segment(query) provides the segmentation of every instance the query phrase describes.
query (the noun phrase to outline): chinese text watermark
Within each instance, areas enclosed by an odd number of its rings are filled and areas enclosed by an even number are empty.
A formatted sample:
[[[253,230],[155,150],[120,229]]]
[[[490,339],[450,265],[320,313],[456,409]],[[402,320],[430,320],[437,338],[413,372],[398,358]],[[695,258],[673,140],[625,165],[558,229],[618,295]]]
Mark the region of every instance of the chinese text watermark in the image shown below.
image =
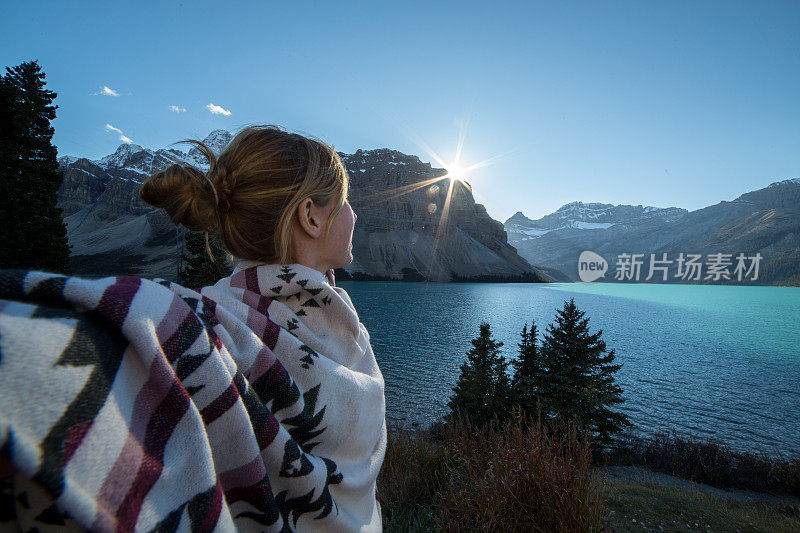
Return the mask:
[[[675,259],[669,259],[667,253],[652,254],[618,253],[614,273],[614,279],[622,281],[628,280],[639,281],[646,272],[645,282],[654,279],[658,281],[667,281],[672,268],[672,279],[680,279],[686,281],[697,281],[744,280],[757,281],[759,273],[759,268],[762,257],[760,253],[751,256],[741,253],[737,255],[721,253],[706,254],[704,259],[702,254],[685,254],[681,252]],[[602,256],[591,251],[585,251],[580,254],[578,265],[578,273],[581,281],[588,282],[604,277],[610,266]],[[649,260],[645,266],[645,256],[649,254]]]

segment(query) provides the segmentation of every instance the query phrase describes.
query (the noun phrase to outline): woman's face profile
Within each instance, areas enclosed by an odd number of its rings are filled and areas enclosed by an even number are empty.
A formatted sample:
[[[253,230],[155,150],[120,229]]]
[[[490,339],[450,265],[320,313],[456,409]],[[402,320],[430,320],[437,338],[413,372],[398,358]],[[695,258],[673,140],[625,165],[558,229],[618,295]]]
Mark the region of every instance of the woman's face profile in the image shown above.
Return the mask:
[[[347,199],[344,204],[332,221],[326,238],[323,244],[324,252],[327,262],[331,264],[331,268],[341,268],[348,265],[353,261],[352,248],[352,240],[355,222],[357,217]],[[331,202],[332,209],[336,203]]]
[[[323,272],[349,265],[353,261],[352,248],[352,239],[355,222],[357,218],[350,204],[346,199],[339,209],[339,200],[329,200],[325,206],[316,205],[310,197],[301,202],[295,217],[293,232],[293,261]]]

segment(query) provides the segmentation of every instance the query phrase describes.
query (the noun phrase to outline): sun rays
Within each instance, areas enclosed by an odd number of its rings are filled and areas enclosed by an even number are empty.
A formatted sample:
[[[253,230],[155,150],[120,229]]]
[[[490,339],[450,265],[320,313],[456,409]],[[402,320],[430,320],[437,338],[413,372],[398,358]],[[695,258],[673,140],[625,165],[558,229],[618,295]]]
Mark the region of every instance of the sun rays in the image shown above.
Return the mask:
[[[368,208],[428,188],[422,196],[417,196],[424,213],[430,222],[414,231],[429,231],[435,227],[433,238],[433,254],[430,258],[431,264],[427,265],[428,271],[425,275],[437,278],[447,273],[438,271],[445,267],[445,263],[440,263],[440,246],[444,241],[444,237],[447,233],[453,206],[453,198],[461,187],[465,193],[472,193],[472,188],[467,181],[471,179],[474,171],[488,166],[512,152],[502,154],[471,164],[463,164],[462,157],[466,135],[466,123],[461,126],[453,159],[448,163],[418,135],[407,135],[420,149],[428,155],[434,167],[443,168],[445,173],[412,183],[367,195],[357,199],[360,208]],[[411,242],[418,242],[415,236]]]
[[[388,190],[379,192],[363,197],[359,201],[360,203],[365,202],[369,205],[375,203],[381,203],[410,193],[414,191],[442,181],[445,177],[436,177]]]
[[[438,248],[439,241],[446,231],[450,208],[454,187],[456,183],[464,183],[457,178],[449,178],[448,189],[445,198],[444,205],[441,211],[441,215],[437,229],[435,240],[435,248]]]
[[[468,166],[462,166],[460,162],[461,144],[460,140],[456,153],[456,157],[452,163],[447,163],[423,141],[419,139],[418,145],[426,151],[436,163],[447,171],[444,175],[427,179],[414,183],[401,186],[393,189],[382,191],[360,198],[359,202],[368,205],[384,202],[410,193],[443,181],[447,182],[448,192],[445,201],[445,206],[441,211],[443,217],[449,205],[454,188],[455,183],[472,192],[472,187],[466,181],[470,172],[488,165],[504,155],[496,156]]]

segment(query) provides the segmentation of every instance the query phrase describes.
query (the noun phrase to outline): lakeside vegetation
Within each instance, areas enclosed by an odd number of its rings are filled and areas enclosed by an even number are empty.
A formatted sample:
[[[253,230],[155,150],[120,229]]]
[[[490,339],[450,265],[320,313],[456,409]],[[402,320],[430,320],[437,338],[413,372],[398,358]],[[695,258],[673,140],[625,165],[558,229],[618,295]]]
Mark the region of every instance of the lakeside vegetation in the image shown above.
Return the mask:
[[[607,467],[614,464],[637,465],[657,469],[661,463],[679,464],[686,457],[694,467],[694,480],[728,489],[772,487],[775,494],[797,494],[800,459],[788,460],[767,457],[749,476],[739,477],[736,458],[742,455],[716,442],[716,460],[706,464],[700,460],[709,454],[709,440],[641,438],[661,451],[650,464],[646,456],[623,455],[629,447],[609,448],[609,454],[595,454],[587,435],[578,433],[574,424],[557,423],[548,425],[539,418],[533,419],[518,411],[502,425],[493,422],[481,428],[463,417],[442,431],[391,429],[384,464],[377,482],[386,532],[480,531],[800,531],[800,505],[791,502],[730,501],[692,489],[641,480],[619,479],[606,473]],[[675,468],[673,476],[682,472]]]
[[[535,321],[523,326],[518,345],[518,356],[512,361],[505,360],[499,353],[504,343],[494,340],[489,323],[480,324],[478,337],[473,339],[448,405],[450,409],[443,422],[446,426],[456,417],[468,417],[479,427],[495,419],[502,423],[518,408],[529,416],[540,415],[547,421],[563,421],[575,424],[579,430],[588,432],[593,442],[604,444],[609,442],[615,433],[632,426],[627,416],[614,408],[624,402],[622,389],[615,381],[615,375],[622,365],[615,363],[615,351],[607,349],[602,330],[591,333],[588,319],[571,298],[556,313],[554,322],[548,324],[540,339]],[[509,376],[509,366],[513,368],[513,374]]]
[[[654,471],[725,489],[742,489],[765,493],[790,495],[800,499],[800,457],[787,457],[780,454],[772,455],[763,450],[737,451],[722,442],[712,439],[703,439],[660,432],[650,436],[626,434],[616,439],[610,447],[595,450],[594,463],[601,465],[644,466]]]
[[[566,302],[540,340],[535,323],[522,329],[517,359],[507,362],[498,354],[502,343],[492,337],[490,325],[482,323],[449,401],[450,412],[440,421],[422,432],[392,427],[378,486],[386,531],[795,531],[800,529],[800,497],[800,459],[767,454],[763,451],[736,451],[721,442],[661,433],[646,437],[634,434],[627,418],[612,409],[622,402],[622,390],[613,380],[620,365],[614,363],[614,350],[607,350],[600,331],[592,333],[583,314],[572,300]],[[783,496],[783,501],[729,501],[680,486],[605,475],[613,467],[634,466],[726,490],[746,490]]]
[[[479,427],[467,417],[455,419],[434,437],[430,433],[416,434],[401,430],[391,430],[385,460],[377,483],[385,528],[392,531],[600,531],[605,507],[600,494],[600,480],[591,476],[591,449],[588,437],[579,435],[576,426],[560,422],[552,425],[528,419],[519,411],[502,424],[493,421]]]

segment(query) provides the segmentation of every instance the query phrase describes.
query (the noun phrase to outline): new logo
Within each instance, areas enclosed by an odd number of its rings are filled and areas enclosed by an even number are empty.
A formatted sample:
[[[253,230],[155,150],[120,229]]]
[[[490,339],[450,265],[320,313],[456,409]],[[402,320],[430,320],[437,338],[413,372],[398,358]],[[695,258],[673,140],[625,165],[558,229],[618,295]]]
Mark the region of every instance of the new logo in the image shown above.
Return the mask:
[[[595,252],[589,251],[584,251],[579,255],[578,266],[578,274],[582,282],[591,282],[605,276],[608,269],[608,264],[604,258]]]

